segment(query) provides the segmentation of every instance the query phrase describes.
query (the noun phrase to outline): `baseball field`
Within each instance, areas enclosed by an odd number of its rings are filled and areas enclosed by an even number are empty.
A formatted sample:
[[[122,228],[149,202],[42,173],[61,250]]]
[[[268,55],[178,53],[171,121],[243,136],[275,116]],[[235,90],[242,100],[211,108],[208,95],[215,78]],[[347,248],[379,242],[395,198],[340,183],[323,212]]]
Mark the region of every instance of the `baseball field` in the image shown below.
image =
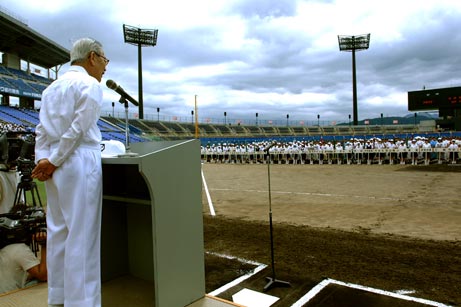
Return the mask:
[[[266,293],[280,298],[272,307],[291,306],[304,294],[321,281],[327,278],[429,300],[455,306],[461,305],[461,203],[460,195],[461,165],[313,165],[209,164],[202,166],[205,181],[203,199],[205,242],[206,251],[245,259],[268,265],[266,269],[217,296],[231,300],[234,293],[244,288],[262,291],[273,271],[278,279],[289,282],[291,287],[274,287]],[[212,265],[216,257],[207,256],[207,291],[212,291],[242,272],[248,272],[248,266],[237,261]],[[274,257],[271,258],[269,216],[272,212]],[[276,260],[271,267],[271,259]]]

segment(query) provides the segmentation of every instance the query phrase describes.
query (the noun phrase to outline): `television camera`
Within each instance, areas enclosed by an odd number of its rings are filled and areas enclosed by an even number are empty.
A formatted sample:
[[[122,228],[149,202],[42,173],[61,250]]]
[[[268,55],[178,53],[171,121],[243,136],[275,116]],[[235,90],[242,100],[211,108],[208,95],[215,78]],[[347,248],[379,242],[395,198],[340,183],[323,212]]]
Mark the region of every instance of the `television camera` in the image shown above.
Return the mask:
[[[16,205],[10,213],[0,214],[0,249],[7,245],[15,243],[24,243],[32,247],[32,252],[37,253],[38,249],[38,243],[35,239],[35,235],[40,232],[46,232],[46,215],[44,209],[39,207],[32,207],[24,205]]]
[[[0,157],[2,157],[2,161],[0,161],[0,165],[6,165],[6,171],[17,170],[20,175],[20,181],[17,187],[13,206],[19,204],[21,195],[23,196],[24,203],[27,203],[27,197],[26,192],[30,191],[32,198],[33,206],[42,205],[36,184],[31,177],[32,171],[35,165],[34,160],[35,139],[33,133],[29,132],[13,132],[8,134],[13,135],[10,137],[5,137],[5,134],[0,136]]]
[[[34,166],[33,157],[34,159],[35,135],[31,132],[9,132],[5,133],[0,133],[0,171],[8,171],[16,169],[23,175],[31,177],[30,175]]]
[[[33,238],[37,232],[46,231],[46,224],[45,211],[43,210],[37,186],[31,176],[32,171],[35,165],[34,160],[34,146],[35,148],[34,134],[30,132],[9,132],[0,135],[0,170],[9,172],[15,170],[20,173],[20,180],[17,186],[13,206],[9,213],[0,214],[0,248],[7,244],[18,243],[25,243],[31,246],[35,253],[38,247]],[[33,206],[28,206],[27,196],[26,191],[30,191]]]

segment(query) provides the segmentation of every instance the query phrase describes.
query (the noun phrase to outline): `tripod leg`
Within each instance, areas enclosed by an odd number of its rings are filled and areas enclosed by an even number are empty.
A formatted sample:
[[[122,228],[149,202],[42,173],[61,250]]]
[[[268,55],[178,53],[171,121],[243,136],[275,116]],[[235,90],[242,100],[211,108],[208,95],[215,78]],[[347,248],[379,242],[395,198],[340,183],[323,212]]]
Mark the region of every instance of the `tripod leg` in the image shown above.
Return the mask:
[[[34,185],[31,191],[32,193],[32,197],[34,200],[34,205],[35,203],[34,192],[37,197],[40,207],[43,207],[40,196],[37,186],[38,185]]]
[[[34,191],[32,187],[30,190],[32,201],[34,207],[36,207],[36,201],[34,195]]]
[[[21,189],[23,190],[23,195],[24,205],[27,206],[27,202],[26,189],[25,188]]]
[[[18,203],[19,205],[19,200],[22,190],[21,186],[20,188],[19,186],[16,191],[14,200],[13,205],[13,209]]]

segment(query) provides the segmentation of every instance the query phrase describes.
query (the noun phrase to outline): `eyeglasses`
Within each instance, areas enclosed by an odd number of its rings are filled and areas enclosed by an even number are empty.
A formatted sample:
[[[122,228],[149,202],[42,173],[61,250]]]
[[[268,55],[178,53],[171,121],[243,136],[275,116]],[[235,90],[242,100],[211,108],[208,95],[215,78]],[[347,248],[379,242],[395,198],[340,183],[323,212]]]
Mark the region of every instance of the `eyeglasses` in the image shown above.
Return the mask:
[[[98,53],[94,51],[93,51],[96,55],[100,57],[104,60],[106,65],[110,62],[110,60],[104,56],[99,54],[100,53]]]

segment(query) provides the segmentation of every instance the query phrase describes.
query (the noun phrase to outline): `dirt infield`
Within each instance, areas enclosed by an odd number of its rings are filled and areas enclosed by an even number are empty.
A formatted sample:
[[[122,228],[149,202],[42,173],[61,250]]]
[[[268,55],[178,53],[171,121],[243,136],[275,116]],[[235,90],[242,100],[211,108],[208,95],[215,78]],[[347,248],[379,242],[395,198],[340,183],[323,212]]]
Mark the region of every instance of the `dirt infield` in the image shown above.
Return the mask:
[[[391,291],[403,290],[410,291],[411,295],[452,305],[461,305],[461,202],[460,198],[461,166],[455,165],[408,166],[396,165],[276,165],[270,165],[271,201],[274,225],[274,240],[276,265],[279,279],[291,281],[293,287],[270,290],[268,294],[282,297],[273,307],[290,306],[304,293],[325,277]],[[223,253],[270,264],[268,220],[269,216],[268,165],[203,164],[203,171],[216,215],[211,218],[205,190],[203,194],[203,204],[205,227],[205,246],[207,251]],[[232,291],[245,287],[259,291],[263,288],[271,271],[267,269],[236,288],[223,293],[222,298],[231,299]],[[207,290],[213,290],[220,281],[212,279],[207,272]]]

